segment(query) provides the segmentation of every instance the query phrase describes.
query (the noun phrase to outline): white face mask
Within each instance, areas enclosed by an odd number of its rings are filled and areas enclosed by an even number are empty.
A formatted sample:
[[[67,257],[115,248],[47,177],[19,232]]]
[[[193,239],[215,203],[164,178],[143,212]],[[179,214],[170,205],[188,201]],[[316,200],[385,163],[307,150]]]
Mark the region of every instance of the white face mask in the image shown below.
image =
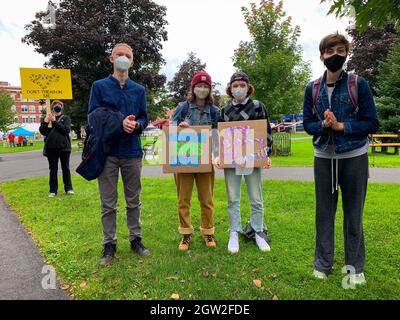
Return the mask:
[[[194,90],[194,92],[197,98],[202,99],[206,99],[208,96],[210,92],[210,90],[209,88],[199,87],[195,87]]]
[[[124,72],[128,71],[131,65],[131,63],[129,59],[125,56],[120,56],[114,60],[114,64],[116,69],[119,71]]]
[[[240,87],[236,87],[231,90],[233,96],[236,102],[240,103],[244,101],[246,99],[247,95],[247,91],[248,91],[247,87],[244,88]]]

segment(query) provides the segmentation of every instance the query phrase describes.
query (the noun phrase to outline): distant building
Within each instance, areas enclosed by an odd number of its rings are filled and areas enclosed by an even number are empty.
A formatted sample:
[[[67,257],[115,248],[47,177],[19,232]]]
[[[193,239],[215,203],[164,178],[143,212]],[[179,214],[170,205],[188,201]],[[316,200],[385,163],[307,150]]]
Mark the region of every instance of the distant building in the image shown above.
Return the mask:
[[[21,124],[36,123],[36,124],[40,123],[41,113],[45,106],[41,106],[37,100],[32,100],[22,99],[21,92],[21,87],[15,86],[11,86],[10,83],[4,81],[0,81],[0,92],[6,92],[10,94],[14,101],[12,108],[17,114],[15,118],[15,123]]]

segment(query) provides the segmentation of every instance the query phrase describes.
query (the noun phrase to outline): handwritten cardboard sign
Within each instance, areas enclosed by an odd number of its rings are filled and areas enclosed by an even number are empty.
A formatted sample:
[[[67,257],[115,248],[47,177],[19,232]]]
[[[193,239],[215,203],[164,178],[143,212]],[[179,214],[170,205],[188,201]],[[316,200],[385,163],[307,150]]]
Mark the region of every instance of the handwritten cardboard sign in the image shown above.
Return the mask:
[[[27,99],[39,100],[43,99],[45,100],[54,99],[73,99],[71,79],[71,71],[68,69],[52,69],[30,68],[20,68],[22,98]]]
[[[237,168],[241,167],[248,168],[262,167],[266,164],[268,156],[267,155],[268,150],[267,143],[267,124],[266,120],[251,120],[249,121],[235,121],[218,123],[219,139],[219,153],[222,168]]]
[[[210,140],[211,130],[211,126],[194,126],[187,128],[180,128],[176,126],[172,126],[163,128],[163,173],[189,173],[212,172],[211,152],[211,144]]]

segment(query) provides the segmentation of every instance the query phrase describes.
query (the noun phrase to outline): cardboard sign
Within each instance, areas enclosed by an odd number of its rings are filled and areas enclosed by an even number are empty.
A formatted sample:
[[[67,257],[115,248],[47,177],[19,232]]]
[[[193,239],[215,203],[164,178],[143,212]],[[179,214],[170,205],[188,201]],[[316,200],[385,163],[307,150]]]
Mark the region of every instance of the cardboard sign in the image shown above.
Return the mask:
[[[175,126],[172,126],[163,128],[163,173],[193,173],[210,172],[212,171],[211,150],[211,141],[210,143],[211,130],[211,126],[192,126],[188,128],[182,128]]]
[[[35,100],[63,99],[73,99],[71,79],[71,71],[68,69],[51,69],[29,68],[20,68],[22,96],[25,99]]]
[[[219,138],[219,154],[222,168],[249,168],[262,167],[266,164],[268,156],[267,137],[267,120],[251,120],[249,121],[223,122],[218,124]]]

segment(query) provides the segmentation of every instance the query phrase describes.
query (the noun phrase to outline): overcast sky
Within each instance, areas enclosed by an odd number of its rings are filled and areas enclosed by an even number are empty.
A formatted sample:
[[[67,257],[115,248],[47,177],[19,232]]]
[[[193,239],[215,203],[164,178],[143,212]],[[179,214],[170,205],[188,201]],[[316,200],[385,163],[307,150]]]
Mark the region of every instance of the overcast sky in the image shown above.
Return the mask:
[[[226,84],[234,70],[231,58],[240,41],[249,40],[249,36],[241,11],[242,6],[248,6],[253,1],[243,0],[155,0],[156,3],[161,4],[167,7],[168,33],[168,41],[163,44],[163,57],[167,61],[161,72],[170,80],[181,63],[185,60],[188,52],[193,51],[207,66],[207,70],[215,82]],[[43,56],[35,53],[33,47],[22,44],[20,39],[25,35],[24,25],[33,20],[35,13],[46,9],[48,0],[15,0],[11,1],[1,1],[0,20],[0,81],[7,81],[14,85],[20,85],[19,67],[42,67],[45,60]],[[344,33],[348,23],[348,19],[338,20],[333,16],[326,16],[329,7],[326,3],[320,5],[320,0],[284,0],[284,9],[293,19],[293,24],[300,26],[301,32],[300,43],[303,49],[303,59],[311,63],[314,78],[319,76],[323,71],[323,66],[319,59],[318,45],[321,38],[327,34],[337,31]]]

